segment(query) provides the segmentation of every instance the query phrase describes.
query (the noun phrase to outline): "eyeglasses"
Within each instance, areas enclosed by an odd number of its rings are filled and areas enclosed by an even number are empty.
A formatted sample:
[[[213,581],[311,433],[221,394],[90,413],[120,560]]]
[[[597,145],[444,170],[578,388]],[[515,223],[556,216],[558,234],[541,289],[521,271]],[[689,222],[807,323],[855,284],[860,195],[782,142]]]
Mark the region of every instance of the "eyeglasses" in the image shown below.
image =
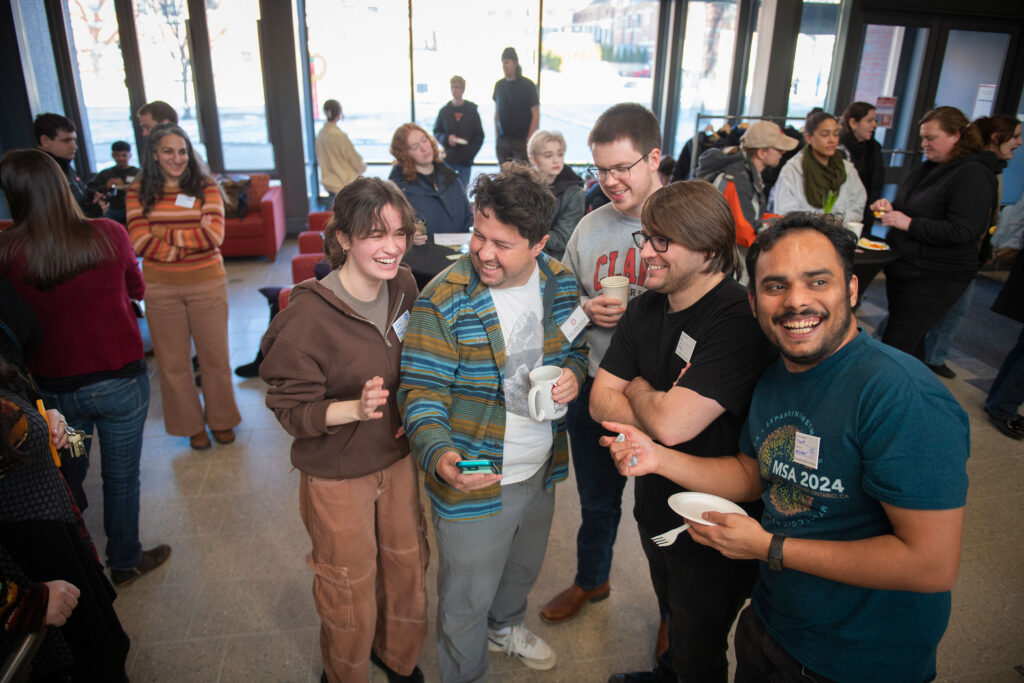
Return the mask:
[[[643,249],[646,243],[650,242],[653,248],[656,252],[663,253],[667,251],[668,247],[672,240],[666,237],[655,235],[646,235],[640,231],[636,231],[631,234],[634,242],[638,248]]]
[[[611,168],[603,168],[593,165],[586,168],[588,173],[599,178],[606,177],[610,174],[614,178],[619,180],[630,177],[630,172],[632,168],[643,161],[647,160],[649,154],[646,154],[629,166],[618,166]]]

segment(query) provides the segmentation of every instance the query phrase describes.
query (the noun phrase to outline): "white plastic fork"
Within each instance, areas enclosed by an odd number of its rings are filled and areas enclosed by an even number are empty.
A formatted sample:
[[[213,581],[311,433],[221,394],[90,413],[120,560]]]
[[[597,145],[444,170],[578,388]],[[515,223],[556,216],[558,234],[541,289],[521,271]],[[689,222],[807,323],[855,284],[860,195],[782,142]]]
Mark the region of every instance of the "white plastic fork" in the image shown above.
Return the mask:
[[[658,547],[664,547],[672,545],[680,534],[689,528],[690,524],[686,522],[685,524],[653,537],[651,539]]]

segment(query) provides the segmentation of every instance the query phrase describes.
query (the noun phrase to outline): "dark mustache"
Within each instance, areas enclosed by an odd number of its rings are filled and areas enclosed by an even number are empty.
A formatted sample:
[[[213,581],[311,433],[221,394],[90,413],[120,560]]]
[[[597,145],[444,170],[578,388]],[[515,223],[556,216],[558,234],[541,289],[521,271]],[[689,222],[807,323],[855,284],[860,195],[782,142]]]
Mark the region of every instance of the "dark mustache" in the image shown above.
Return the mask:
[[[805,309],[800,311],[787,311],[772,318],[772,322],[776,324],[792,320],[803,317],[814,316],[821,318],[822,323],[830,317],[828,311],[819,311],[815,309]]]

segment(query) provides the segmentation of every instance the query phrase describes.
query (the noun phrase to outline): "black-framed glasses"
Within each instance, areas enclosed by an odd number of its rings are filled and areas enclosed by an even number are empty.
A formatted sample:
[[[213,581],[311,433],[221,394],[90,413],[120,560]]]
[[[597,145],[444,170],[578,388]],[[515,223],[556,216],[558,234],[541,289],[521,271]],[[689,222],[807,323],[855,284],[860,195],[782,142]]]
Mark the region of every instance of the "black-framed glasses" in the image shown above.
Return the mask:
[[[663,253],[667,251],[668,247],[672,240],[666,237],[655,235],[646,235],[640,231],[636,231],[631,234],[634,242],[638,248],[643,249],[644,245],[649,241],[656,252]]]
[[[610,168],[603,168],[593,165],[586,168],[588,173],[599,178],[606,177],[610,174],[613,178],[621,180],[630,176],[631,169],[643,161],[647,160],[649,154],[644,154],[639,160],[628,166],[618,166]]]

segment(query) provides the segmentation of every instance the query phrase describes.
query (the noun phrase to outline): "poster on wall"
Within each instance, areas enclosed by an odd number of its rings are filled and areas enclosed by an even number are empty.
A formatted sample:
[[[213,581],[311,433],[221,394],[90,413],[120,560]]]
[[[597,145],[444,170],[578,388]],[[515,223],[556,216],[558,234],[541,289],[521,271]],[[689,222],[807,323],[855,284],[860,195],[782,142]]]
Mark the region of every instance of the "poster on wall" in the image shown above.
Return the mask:
[[[978,86],[971,116],[972,121],[982,117],[991,115],[993,109],[997,85],[995,84],[979,84]]]
[[[883,96],[876,99],[876,112],[877,126],[884,128],[892,127],[894,114],[898,97],[887,97]]]

